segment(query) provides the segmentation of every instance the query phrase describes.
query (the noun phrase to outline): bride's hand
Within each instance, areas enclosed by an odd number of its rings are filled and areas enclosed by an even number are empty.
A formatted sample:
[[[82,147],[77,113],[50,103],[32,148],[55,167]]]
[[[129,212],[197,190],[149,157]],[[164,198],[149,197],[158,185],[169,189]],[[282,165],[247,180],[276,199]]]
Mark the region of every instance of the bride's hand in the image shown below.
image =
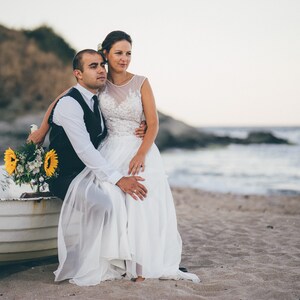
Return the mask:
[[[43,143],[46,135],[44,131],[41,128],[36,130],[28,136],[27,141],[28,142],[32,142],[38,145],[44,144]]]
[[[140,171],[144,171],[145,167],[145,155],[140,154],[136,154],[132,159],[131,161],[130,161],[128,174],[131,175],[135,175],[139,174]]]

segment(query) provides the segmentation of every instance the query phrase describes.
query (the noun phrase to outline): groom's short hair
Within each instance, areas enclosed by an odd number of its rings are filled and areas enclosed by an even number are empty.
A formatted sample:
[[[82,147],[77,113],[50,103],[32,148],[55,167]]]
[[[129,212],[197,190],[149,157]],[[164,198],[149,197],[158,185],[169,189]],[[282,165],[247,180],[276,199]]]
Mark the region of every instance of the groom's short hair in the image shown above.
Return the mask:
[[[82,58],[85,53],[94,54],[98,54],[102,57],[104,62],[106,62],[106,60],[104,54],[93,49],[85,49],[78,52],[73,59],[73,70],[77,69],[83,72],[83,69]]]

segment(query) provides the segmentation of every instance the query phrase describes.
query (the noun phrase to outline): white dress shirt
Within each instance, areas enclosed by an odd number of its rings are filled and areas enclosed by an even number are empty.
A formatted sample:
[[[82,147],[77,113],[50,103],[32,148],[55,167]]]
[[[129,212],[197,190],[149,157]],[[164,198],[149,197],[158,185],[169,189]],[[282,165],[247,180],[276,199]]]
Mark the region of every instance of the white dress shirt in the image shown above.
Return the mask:
[[[58,125],[62,126],[76,153],[83,163],[94,172],[97,178],[102,181],[108,181],[115,185],[123,176],[123,175],[111,166],[94,146],[92,143],[84,121],[84,113],[82,108],[79,103],[69,96],[66,96],[59,100],[54,110],[53,117],[53,122]],[[79,90],[90,109],[93,111],[93,98],[94,94],[80,85],[79,83],[74,87]],[[103,119],[100,111],[102,129],[103,127]]]

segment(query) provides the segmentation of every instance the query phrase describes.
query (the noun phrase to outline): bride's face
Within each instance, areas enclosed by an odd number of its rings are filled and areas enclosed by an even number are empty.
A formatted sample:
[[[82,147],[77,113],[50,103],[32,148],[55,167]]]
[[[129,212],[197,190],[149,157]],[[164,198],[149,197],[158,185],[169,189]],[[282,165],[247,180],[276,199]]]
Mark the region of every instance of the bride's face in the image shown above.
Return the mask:
[[[115,72],[120,73],[125,72],[127,69],[130,63],[131,59],[131,49],[132,49],[131,45],[128,41],[124,40],[115,43],[112,47],[107,55],[108,64],[110,69]]]

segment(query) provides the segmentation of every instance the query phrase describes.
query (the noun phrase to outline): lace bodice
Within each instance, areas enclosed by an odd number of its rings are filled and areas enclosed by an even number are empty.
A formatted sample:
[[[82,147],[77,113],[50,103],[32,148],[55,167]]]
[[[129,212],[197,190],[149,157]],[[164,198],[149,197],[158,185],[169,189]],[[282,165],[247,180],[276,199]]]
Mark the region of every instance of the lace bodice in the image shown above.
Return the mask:
[[[100,96],[100,104],[101,110],[106,122],[109,136],[115,135],[122,136],[134,135],[134,132],[144,118],[141,96],[141,86],[146,78],[142,76],[134,75],[130,81],[123,85],[119,86],[115,85],[109,81],[107,81],[106,87]]]

